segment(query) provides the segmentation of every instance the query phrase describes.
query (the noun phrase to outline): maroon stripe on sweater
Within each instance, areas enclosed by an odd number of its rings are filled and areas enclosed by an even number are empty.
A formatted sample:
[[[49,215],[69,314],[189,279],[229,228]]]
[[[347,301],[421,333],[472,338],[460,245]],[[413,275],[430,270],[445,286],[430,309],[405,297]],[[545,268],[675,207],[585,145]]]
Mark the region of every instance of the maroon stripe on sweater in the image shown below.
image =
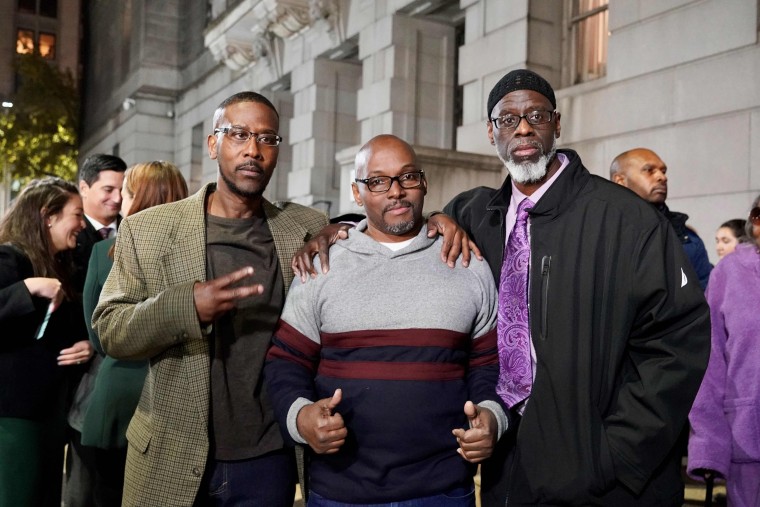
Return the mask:
[[[312,372],[315,370],[313,362],[290,353],[276,346],[271,346],[266,357],[266,361],[281,359],[295,363],[303,367]]]
[[[321,348],[320,344],[316,343],[295,328],[290,325],[281,318],[274,332],[274,336],[289,347],[298,351],[307,356],[312,357],[318,356]]]
[[[433,381],[458,380],[464,377],[465,369],[462,365],[446,363],[400,362],[366,361],[345,361],[321,360],[318,370],[318,374],[334,378],[357,379],[392,380]]]
[[[457,350],[465,350],[469,348],[470,338],[468,334],[444,329],[416,328],[408,329],[374,330],[363,330],[335,333],[321,333],[322,347],[339,348],[362,348],[384,346],[427,347],[433,346]]]
[[[473,348],[471,352],[469,363],[470,367],[479,367],[498,364],[497,330],[494,329],[473,341]]]

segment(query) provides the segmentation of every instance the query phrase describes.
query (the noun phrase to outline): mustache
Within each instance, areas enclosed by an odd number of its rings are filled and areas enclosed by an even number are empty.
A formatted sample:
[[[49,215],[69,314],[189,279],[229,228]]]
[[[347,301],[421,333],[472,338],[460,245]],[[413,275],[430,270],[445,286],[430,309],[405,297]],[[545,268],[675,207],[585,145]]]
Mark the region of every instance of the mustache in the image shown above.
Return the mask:
[[[383,212],[384,213],[396,208],[401,207],[406,207],[413,208],[413,207],[412,203],[406,200],[397,200],[389,204],[384,207]]]
[[[255,162],[246,162],[235,167],[235,171],[246,170],[250,170],[263,171],[263,169]]]
[[[540,142],[533,140],[516,139],[509,143],[508,150],[510,153],[516,149],[523,147],[529,146],[535,148],[539,150],[541,154],[544,154],[544,149]]]

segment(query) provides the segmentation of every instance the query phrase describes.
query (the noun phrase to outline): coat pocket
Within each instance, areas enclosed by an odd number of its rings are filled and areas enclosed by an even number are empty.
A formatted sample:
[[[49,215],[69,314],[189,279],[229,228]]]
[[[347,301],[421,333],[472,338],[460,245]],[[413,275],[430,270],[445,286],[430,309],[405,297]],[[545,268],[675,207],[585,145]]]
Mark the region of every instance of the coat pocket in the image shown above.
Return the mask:
[[[144,422],[138,419],[137,413],[136,413],[129,425],[127,429],[126,435],[128,443],[142,454],[146,454],[152,437],[152,433]]]
[[[737,463],[760,462],[760,433],[759,429],[757,400],[750,398],[738,398],[724,401],[724,411],[731,430],[732,444],[732,461]]]

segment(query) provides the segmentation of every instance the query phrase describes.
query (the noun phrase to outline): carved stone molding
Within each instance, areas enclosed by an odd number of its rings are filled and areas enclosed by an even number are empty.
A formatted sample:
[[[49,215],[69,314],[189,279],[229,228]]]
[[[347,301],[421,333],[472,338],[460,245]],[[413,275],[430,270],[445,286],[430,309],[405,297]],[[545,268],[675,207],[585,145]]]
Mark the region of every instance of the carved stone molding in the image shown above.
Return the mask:
[[[340,33],[339,12],[339,0],[243,0],[228,12],[217,17],[206,33],[204,42],[216,60],[237,71],[262,61],[272,67],[278,77],[281,73],[281,65],[280,58],[282,41],[275,40],[278,38],[283,40],[295,37],[316,24],[326,23],[328,32],[340,42],[343,38]]]
[[[213,55],[216,60],[222,62],[232,70],[240,70],[250,65],[256,61],[256,55],[249,40],[229,38],[226,34],[222,34],[208,46]]]
[[[340,5],[338,0],[309,0],[309,14],[313,27],[321,23],[326,26],[326,30],[331,36],[335,42],[340,43],[345,40],[345,35],[340,22]]]
[[[267,11],[267,18],[269,22],[267,29],[279,37],[285,39],[292,37],[300,33],[311,25],[311,21],[308,0],[263,0],[262,4],[266,5]]]

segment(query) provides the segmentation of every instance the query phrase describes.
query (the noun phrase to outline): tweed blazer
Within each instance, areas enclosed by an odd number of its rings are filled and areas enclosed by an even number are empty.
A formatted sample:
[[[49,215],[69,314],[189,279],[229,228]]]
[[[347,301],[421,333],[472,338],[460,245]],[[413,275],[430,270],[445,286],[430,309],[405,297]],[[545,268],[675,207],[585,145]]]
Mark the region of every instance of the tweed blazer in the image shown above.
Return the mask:
[[[193,284],[206,279],[206,241],[205,206],[207,195],[214,190],[215,184],[209,184],[194,195],[184,200],[147,209],[123,220],[117,237],[114,264],[105,284],[93,316],[93,325],[107,354],[120,359],[150,359],[150,366],[139,404],[127,430],[128,450],[123,501],[123,506],[189,506],[193,504],[203,476],[209,450],[208,421],[210,397],[210,354],[206,331],[201,328],[193,301]],[[264,210],[275,245],[286,291],[292,280],[291,258],[303,243],[327,224],[327,217],[319,212],[293,203],[275,204],[264,201]]]

